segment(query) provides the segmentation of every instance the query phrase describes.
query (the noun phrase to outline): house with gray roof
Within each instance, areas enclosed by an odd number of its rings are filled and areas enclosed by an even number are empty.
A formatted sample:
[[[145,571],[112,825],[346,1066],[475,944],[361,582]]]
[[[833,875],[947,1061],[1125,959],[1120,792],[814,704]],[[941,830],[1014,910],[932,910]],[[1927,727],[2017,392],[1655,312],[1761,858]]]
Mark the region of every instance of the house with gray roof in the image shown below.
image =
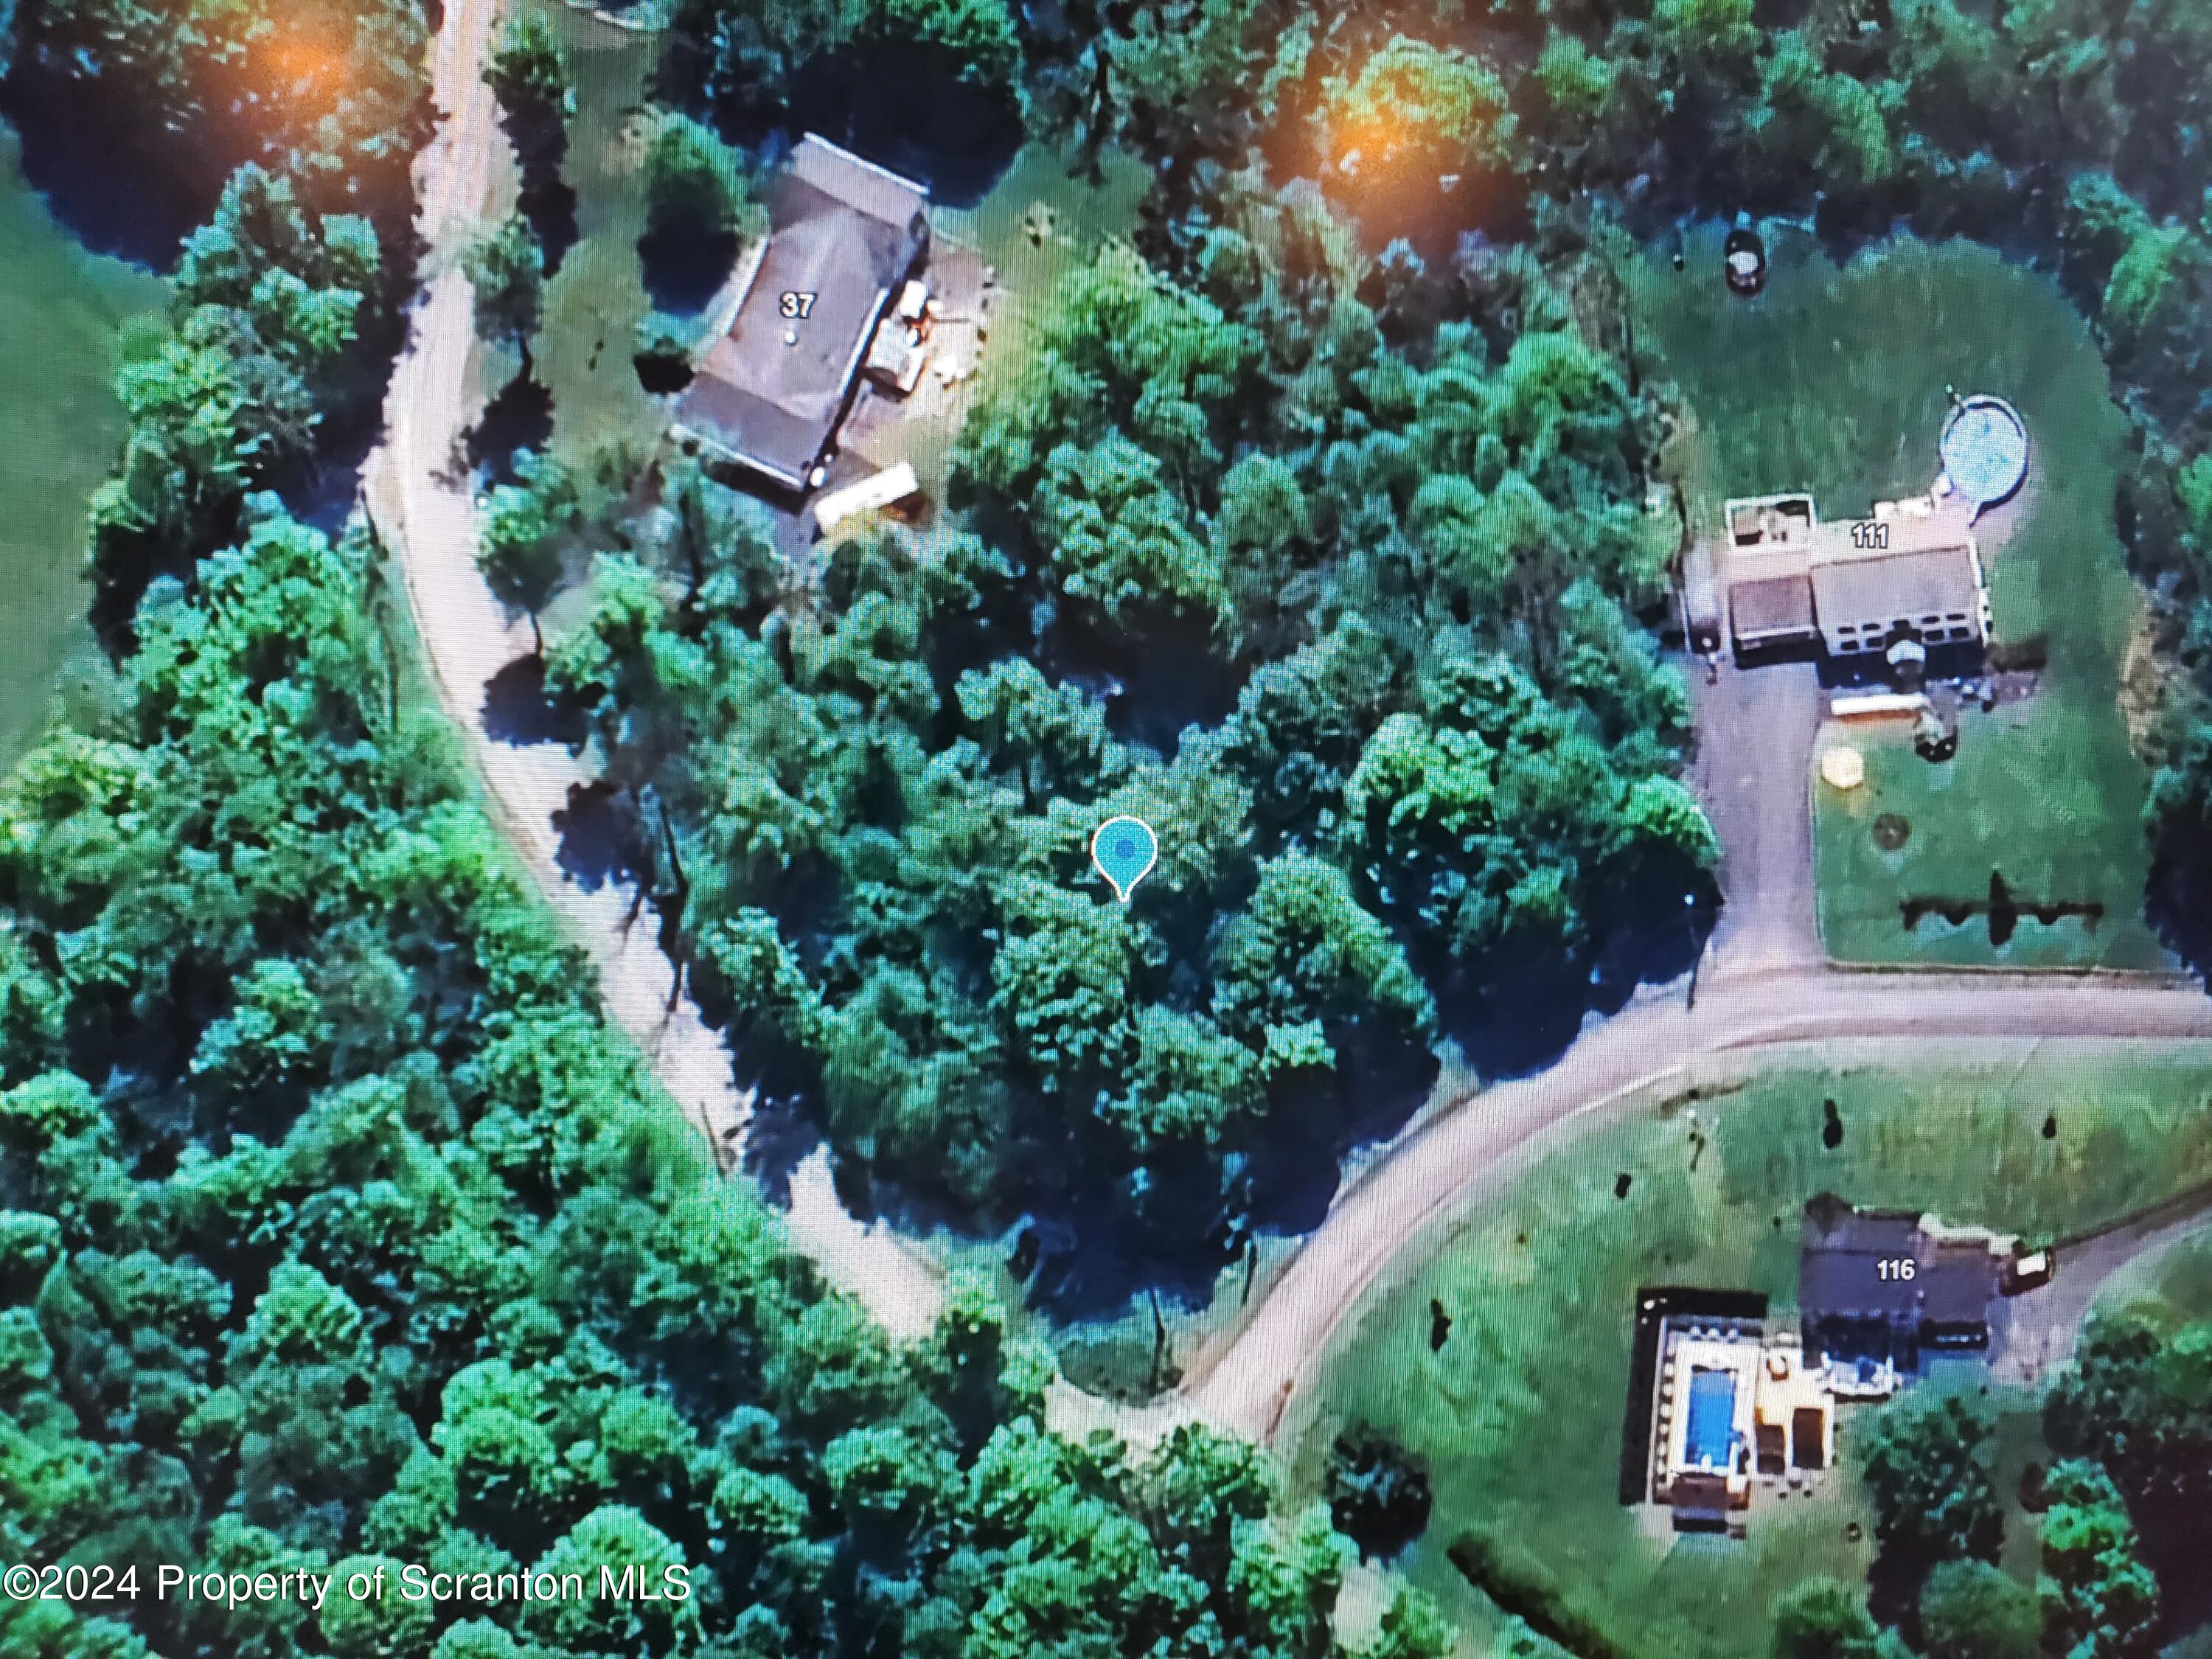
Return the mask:
[[[924,258],[929,243],[928,190],[811,133],[798,144],[771,202],[771,233],[758,250],[728,326],[707,349],[674,409],[677,436],[710,458],[746,469],[787,491],[805,491],[850,406],[863,359],[888,304]]]

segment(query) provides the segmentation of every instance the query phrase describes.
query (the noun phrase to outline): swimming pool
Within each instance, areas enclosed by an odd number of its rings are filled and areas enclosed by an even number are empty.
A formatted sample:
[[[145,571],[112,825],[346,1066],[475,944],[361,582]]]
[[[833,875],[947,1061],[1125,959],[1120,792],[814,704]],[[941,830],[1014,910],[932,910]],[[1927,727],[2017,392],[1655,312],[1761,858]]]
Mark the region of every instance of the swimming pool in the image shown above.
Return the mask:
[[[2023,420],[2009,404],[1994,397],[1977,396],[1966,399],[1954,410],[1941,435],[1939,447],[1944,471],[1954,488],[1978,508],[1998,503],[2015,493],[2025,478],[2028,462],[2028,440]]]
[[[1716,1370],[1695,1370],[1689,1381],[1685,1454],[1688,1465],[1721,1470],[1729,1468],[1734,1439],[1735,1379],[1730,1372]]]

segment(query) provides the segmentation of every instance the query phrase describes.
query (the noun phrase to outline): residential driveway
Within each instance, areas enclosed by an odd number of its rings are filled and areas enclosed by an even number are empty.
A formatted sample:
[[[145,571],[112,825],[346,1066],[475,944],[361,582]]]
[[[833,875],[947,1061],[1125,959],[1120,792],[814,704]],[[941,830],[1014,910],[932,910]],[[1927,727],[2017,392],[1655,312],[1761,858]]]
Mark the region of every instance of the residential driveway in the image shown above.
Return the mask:
[[[2033,1386],[2072,1358],[2090,1309],[2113,1276],[2212,1225],[2212,1190],[2200,1189],[2115,1228],[2057,1249],[2055,1275],[2045,1285],[2001,1303],[1992,1320],[1991,1374],[2002,1382]]]
[[[1689,670],[1698,744],[1691,776],[1723,848],[1717,876],[1726,902],[1710,945],[1709,973],[1760,972],[1815,963],[1823,959],[1816,918],[1810,799],[1814,746],[1822,713],[1822,694],[1814,665],[1780,664],[1741,672],[1723,659],[1711,684],[1698,665]]]

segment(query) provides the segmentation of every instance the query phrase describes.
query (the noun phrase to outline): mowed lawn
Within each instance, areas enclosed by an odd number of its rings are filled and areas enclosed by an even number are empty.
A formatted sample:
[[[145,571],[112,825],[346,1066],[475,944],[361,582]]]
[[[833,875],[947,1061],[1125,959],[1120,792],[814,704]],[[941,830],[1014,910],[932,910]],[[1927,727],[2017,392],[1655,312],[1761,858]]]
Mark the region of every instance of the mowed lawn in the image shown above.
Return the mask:
[[[2127,1316],[2146,1321],[2164,1333],[2185,1325],[2212,1319],[2212,1221],[2209,1221],[2160,1250],[2149,1254],[2120,1269],[2101,1289],[2093,1311]]]
[[[578,239],[547,284],[542,326],[532,348],[533,371],[553,399],[552,452],[565,464],[583,470],[604,450],[649,453],[665,429],[665,416],[639,383],[634,364],[638,328],[652,311],[636,244],[646,221],[639,171],[648,131],[639,117],[657,46],[655,36],[620,31],[551,0],[533,0],[565,50],[576,96],[562,177],[575,192]]]
[[[1815,786],[1820,916],[1827,950],[1846,961],[2155,967],[2164,954],[2141,918],[2148,856],[2141,819],[2148,776],[2130,750],[2118,699],[2119,664],[2142,608],[2111,519],[2124,419],[2109,400],[2107,377],[2086,326],[2051,281],[1972,244],[1900,240],[1838,268],[1802,238],[1778,245],[1766,294],[1747,304],[1726,295],[1717,277],[1717,240],[1693,242],[1684,274],[1650,262],[1635,279],[1647,337],[1661,351],[1695,415],[1679,449],[1698,522],[1712,530],[1724,496],[1807,488],[1828,520],[1864,513],[1875,498],[1924,491],[1934,477],[1947,386],[2008,398],[2027,421],[2034,449],[2016,532],[1988,561],[1997,640],[2011,647],[2041,641],[2049,662],[2033,698],[1963,717],[1957,758],[1942,765],[1920,761],[1902,733],[1852,735],[1867,753],[1868,784],[1847,794]],[[1931,914],[1907,933],[1900,908],[1907,898],[1985,899],[1995,872],[2023,902],[2100,905],[2101,920],[2022,918],[2009,945],[1996,947],[1979,915],[1955,925]],[[1904,818],[1910,834],[1895,851],[1876,845],[1872,825],[1885,813]]]
[[[1102,156],[1095,179],[1079,176],[1047,148],[1033,143],[1024,147],[988,192],[970,208],[940,208],[934,217],[938,234],[975,249],[991,264],[1015,302],[1013,310],[1048,297],[1061,276],[1105,240],[1133,234],[1151,180],[1145,166],[1128,155],[1110,149]]]
[[[1429,1470],[1437,1498],[1431,1525],[1404,1565],[1468,1628],[1481,1631],[1498,1616],[1447,1560],[1446,1549],[1468,1529],[1482,1528],[1525,1548],[1632,1653],[1723,1658],[1765,1653],[1773,1596],[1814,1572],[1858,1580],[1873,1558],[1872,1519],[1853,1474],[1853,1410],[1843,1414],[1843,1466],[1818,1496],[1753,1502],[1747,1541],[1674,1536],[1617,1501],[1635,1291],[1650,1284],[1754,1289],[1793,1304],[1802,1206],[1824,1190],[1864,1206],[1905,1206],[2035,1237],[2060,1235],[2212,1177],[2212,1054],[2128,1060],[2056,1042],[1943,1068],[1797,1063],[1763,1073],[1741,1091],[1644,1110],[1635,1120],[1565,1141],[1423,1263],[1411,1267],[1339,1334],[1313,1424],[1297,1451],[1301,1477],[1316,1480],[1326,1448],[1343,1423],[1370,1424],[1417,1455]],[[1823,1101],[1834,1100],[1844,1135],[1832,1151],[1823,1145]],[[1451,1322],[1440,1351],[1429,1346],[1435,1310]]]
[[[160,279],[124,262],[88,254],[56,222],[20,177],[16,135],[0,122],[0,497],[9,504],[0,520],[0,576],[9,597],[0,612],[0,768],[11,764],[44,726],[56,691],[104,672],[86,619],[92,593],[85,570],[85,513],[89,496],[118,460],[124,416],[112,389],[119,326],[129,317],[161,309],[166,295]]]

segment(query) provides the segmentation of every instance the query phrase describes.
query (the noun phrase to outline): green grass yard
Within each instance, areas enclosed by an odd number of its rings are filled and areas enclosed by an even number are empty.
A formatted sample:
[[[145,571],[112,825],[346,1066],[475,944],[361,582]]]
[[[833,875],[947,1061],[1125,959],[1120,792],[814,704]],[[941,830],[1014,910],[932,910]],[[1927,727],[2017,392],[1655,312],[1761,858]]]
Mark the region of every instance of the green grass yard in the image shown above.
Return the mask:
[[[1827,950],[1845,961],[2156,967],[2164,953],[2141,919],[2148,855],[2141,823],[2148,774],[2130,751],[2118,700],[2119,664],[2142,608],[2111,519],[2124,419],[2110,401],[2106,374],[2086,326],[2051,282],[1974,245],[1898,241],[1839,269],[1802,237],[1778,243],[1766,294],[1748,305],[1727,295],[1719,281],[1717,236],[1693,243],[1683,274],[1650,262],[1633,278],[1646,337],[1679,380],[1695,417],[1677,447],[1696,523],[1712,532],[1726,495],[1809,489],[1828,520],[1863,513],[1875,498],[1923,491],[1933,477],[1947,385],[2006,396],[2023,412],[2035,447],[2016,532],[1988,561],[1996,639],[2009,647],[2042,641],[2049,664],[2032,699],[1963,716],[1957,759],[1938,766],[1920,761],[1903,739],[1867,738],[1868,784],[1848,795],[1814,785],[1820,915]],[[2102,921],[2023,920],[2009,945],[1995,948],[1979,916],[1955,926],[1931,915],[1905,932],[1899,907],[1907,897],[1984,898],[1996,870],[2021,899],[2101,905]],[[1886,853],[1871,836],[1875,817],[1903,817],[1911,830],[1902,848]]]
[[[125,421],[111,389],[121,325],[164,305],[161,280],[121,261],[89,255],[58,224],[20,178],[16,136],[0,123],[0,497],[9,504],[0,521],[0,574],[9,594],[0,628],[0,768],[11,763],[45,726],[53,699],[97,684],[106,672],[86,619],[91,595],[84,565],[84,515],[88,497],[117,460]]]
[[[1723,1656],[1764,1653],[1773,1596],[1814,1572],[1858,1579],[1872,1559],[1871,1518],[1852,1475],[1853,1412],[1842,1418],[1843,1468],[1819,1497],[1755,1502],[1743,1544],[1648,1530],[1618,1500],[1618,1464],[1635,1290],[1651,1283],[1759,1289],[1784,1305],[1793,1299],[1801,1206],[1825,1189],[1863,1206],[1915,1207],[2034,1237],[2062,1234],[2212,1177],[2212,1055],[2114,1060],[2058,1042],[1944,1068],[1796,1063],[1763,1073],[1741,1090],[1695,1102],[1696,1130],[1680,1102],[1562,1144],[1423,1262],[1377,1294],[1340,1336],[1297,1463],[1310,1481],[1339,1425],[1369,1422],[1418,1455],[1429,1468],[1437,1501],[1431,1525],[1404,1565],[1470,1631],[1496,1628],[1498,1616],[1446,1560],[1449,1544],[1478,1526],[1515,1541],[1582,1595],[1616,1638],[1636,1654]],[[1837,1102],[1844,1138],[1832,1152],[1822,1143],[1822,1100]],[[1430,1351],[1432,1299],[1453,1322],[1442,1350]]]
[[[655,36],[620,31],[551,0],[535,0],[568,53],[576,100],[563,176],[576,193],[578,240],[547,285],[543,324],[533,347],[534,371],[554,400],[553,453],[578,469],[610,448],[647,453],[665,429],[665,416],[638,383],[633,362],[637,328],[652,310],[635,244],[644,227],[644,202],[636,172],[644,149],[633,130],[657,46]]]
[[[1116,151],[1103,156],[1097,181],[1079,178],[1042,145],[1024,146],[990,191],[970,209],[939,209],[934,220],[939,234],[976,250],[997,269],[1000,280],[1019,305],[1047,295],[1061,276],[1103,240],[1132,233],[1151,179],[1141,163]]]

